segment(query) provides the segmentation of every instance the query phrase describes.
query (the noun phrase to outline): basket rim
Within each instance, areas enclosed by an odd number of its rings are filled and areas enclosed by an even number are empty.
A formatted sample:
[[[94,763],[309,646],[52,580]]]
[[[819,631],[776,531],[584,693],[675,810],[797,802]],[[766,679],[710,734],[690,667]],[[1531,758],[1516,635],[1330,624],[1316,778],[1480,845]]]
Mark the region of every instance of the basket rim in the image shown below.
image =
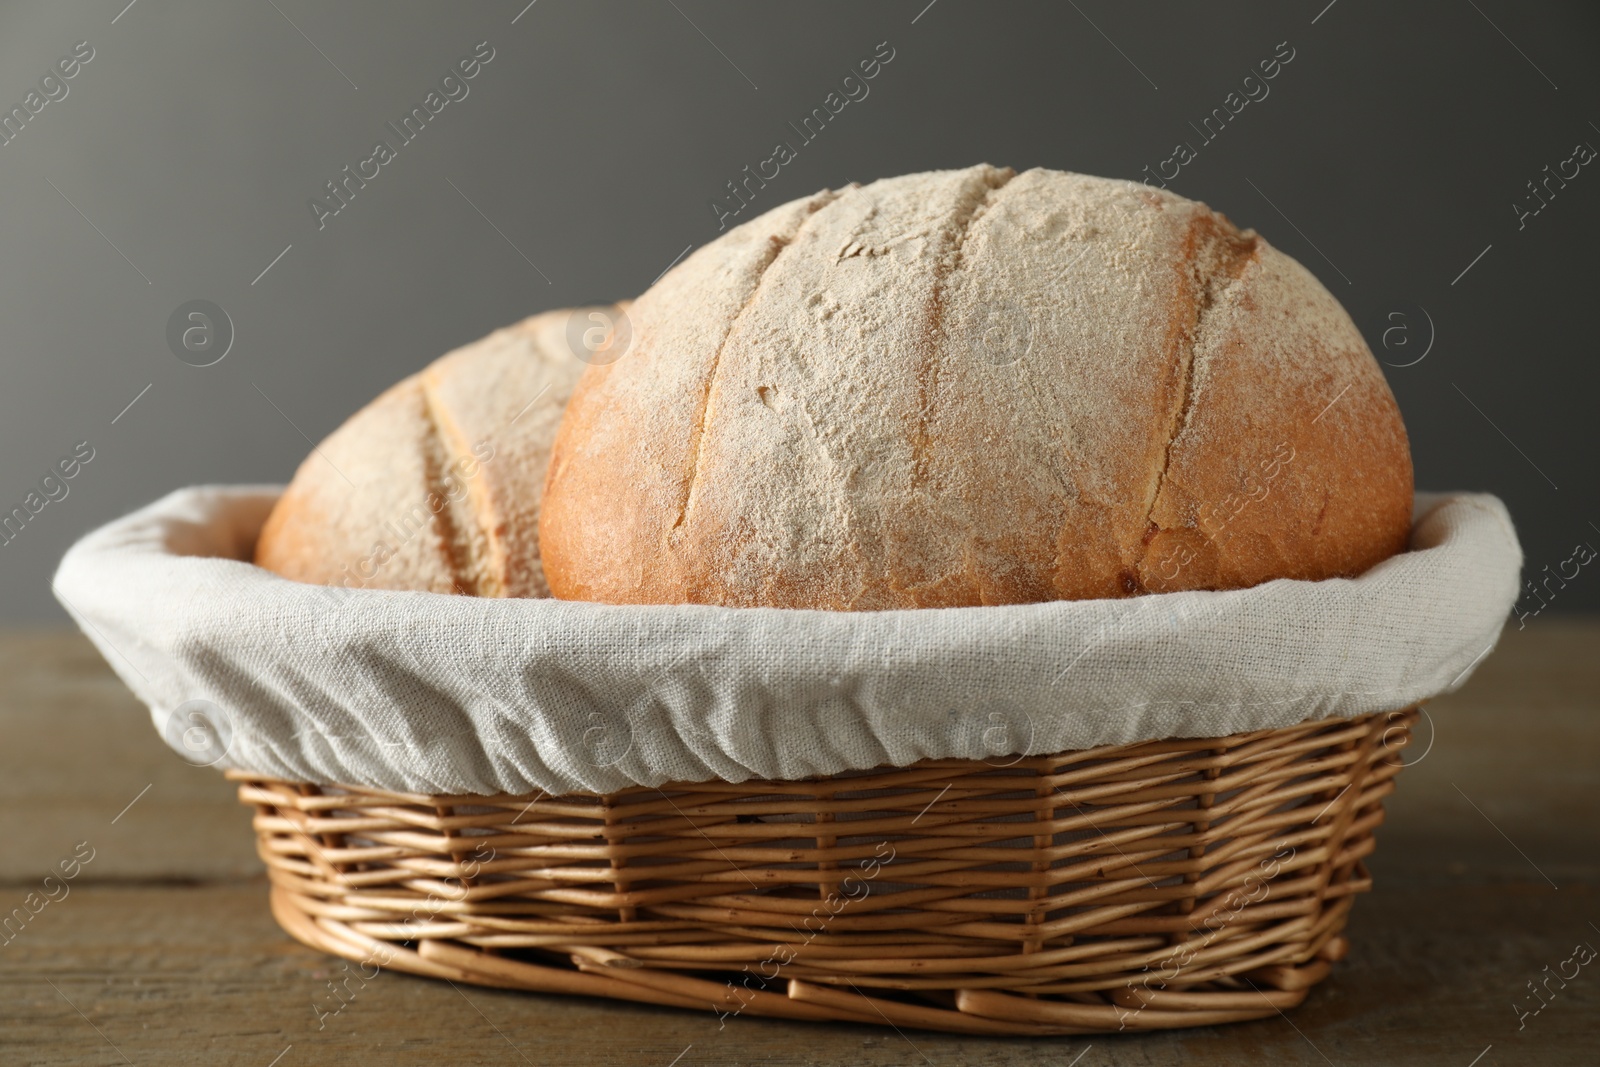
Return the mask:
[[[1392,722],[1415,713],[1429,718],[1424,699],[1401,708],[1363,716],[1334,716],[1305,720],[1294,724],[1199,737],[1167,737],[1028,755],[1008,752],[996,762],[958,757],[927,758],[903,765],[891,764],[786,779],[746,778],[736,781],[719,778],[662,782],[655,785],[630,784],[618,790],[602,792],[576,791],[557,795],[542,789],[527,792],[459,793],[396,790],[372,784],[348,782],[319,782],[233,766],[221,768],[227,781],[271,784],[383,796],[402,802],[417,804],[526,801],[529,797],[600,799],[614,800],[669,791],[711,791],[761,794],[835,782],[849,782],[853,789],[871,789],[869,775],[926,768],[931,775],[942,769],[980,763],[998,771],[1038,769],[1076,759],[1088,761],[1114,758],[1114,754],[1136,749],[1152,753],[1167,745],[1173,751],[1199,751],[1214,747],[1218,742],[1237,743],[1307,735],[1338,723],[1350,728],[1353,737],[1362,730],[1361,724],[1380,715]]]

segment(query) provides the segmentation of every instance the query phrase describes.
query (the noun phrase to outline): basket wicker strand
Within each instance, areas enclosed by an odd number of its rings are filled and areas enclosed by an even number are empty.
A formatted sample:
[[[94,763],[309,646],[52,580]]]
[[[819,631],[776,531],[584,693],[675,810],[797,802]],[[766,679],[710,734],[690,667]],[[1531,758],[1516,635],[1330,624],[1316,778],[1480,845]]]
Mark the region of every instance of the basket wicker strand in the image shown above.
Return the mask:
[[[600,996],[741,1015],[858,1022],[977,1034],[1048,1035],[1197,1026],[1265,1017],[1299,1004],[1348,948],[1342,934],[1355,894],[1371,888],[1365,864],[1417,709],[1212,738],[1167,740],[1008,760],[940,760],[803,781],[676,784],[599,796],[430,796],[279,781],[234,770],[242,801],[252,807],[277,921],[301,942],[363,964],[496,987]]]

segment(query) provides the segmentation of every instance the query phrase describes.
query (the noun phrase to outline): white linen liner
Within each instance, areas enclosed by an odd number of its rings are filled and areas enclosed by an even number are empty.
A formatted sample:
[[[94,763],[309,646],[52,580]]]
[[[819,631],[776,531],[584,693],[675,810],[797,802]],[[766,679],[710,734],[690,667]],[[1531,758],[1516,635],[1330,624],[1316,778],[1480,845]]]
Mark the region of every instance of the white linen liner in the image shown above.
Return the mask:
[[[1411,549],[1350,580],[1273,581],[1248,589],[1011,606],[851,613],[696,606],[613,606],[554,600],[508,600],[375,590],[338,591],[289,581],[245,562],[281,486],[183,488],[86,536],[68,551],[53,582],[58,597],[186,759],[299,780],[441,794],[604,792],[671,781],[789,779],[948,757],[991,760],[1165,737],[1211,736],[1399,709],[1458,687],[1493,646],[1518,592],[1522,553],[1505,505],[1486,493],[1418,494]]]

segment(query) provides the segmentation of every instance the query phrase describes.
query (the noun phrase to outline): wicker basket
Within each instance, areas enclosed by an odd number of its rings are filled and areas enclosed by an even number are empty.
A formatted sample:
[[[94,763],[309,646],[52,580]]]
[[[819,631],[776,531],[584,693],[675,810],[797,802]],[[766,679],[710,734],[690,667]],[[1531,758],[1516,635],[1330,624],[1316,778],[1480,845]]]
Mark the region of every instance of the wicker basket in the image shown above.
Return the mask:
[[[599,796],[427,796],[286,782],[235,771],[271,878],[273,915],[299,941],[364,965],[507,988],[619,998],[738,1015],[848,1021],[978,1034],[1041,1035],[1184,1027],[1260,1018],[1297,1005],[1348,949],[1342,932],[1355,896],[1372,884],[1364,866],[1417,709],[1212,738],[1159,741],[1008,760],[940,760],[806,781],[679,784]]]

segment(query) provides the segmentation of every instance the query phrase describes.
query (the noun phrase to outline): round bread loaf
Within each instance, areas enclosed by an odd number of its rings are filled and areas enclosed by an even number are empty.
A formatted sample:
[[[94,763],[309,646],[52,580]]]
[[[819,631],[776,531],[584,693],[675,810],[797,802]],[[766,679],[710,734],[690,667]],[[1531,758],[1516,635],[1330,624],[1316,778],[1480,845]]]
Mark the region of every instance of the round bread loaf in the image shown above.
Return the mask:
[[[624,305],[544,312],[452,352],[383,393],[327,438],[307,457],[266,521],[255,549],[255,563],[294,580],[356,588],[404,589],[503,597],[549,596],[538,543],[538,515],[551,443],[566,403],[585,363],[573,353],[574,322],[579,332],[622,318]]]
[[[585,370],[556,438],[540,519],[544,569],[556,597],[616,603],[689,603],[854,610],[983,605],[1245,587],[1276,578],[1317,580],[1357,574],[1407,545],[1413,477],[1405,429],[1379,366],[1339,302],[1300,264],[1202,204],[1145,185],[1040,169],[1021,173],[980,166],[900,177],[794,200],[736,228],[683,261],[631,306],[632,345],[622,359]]]

